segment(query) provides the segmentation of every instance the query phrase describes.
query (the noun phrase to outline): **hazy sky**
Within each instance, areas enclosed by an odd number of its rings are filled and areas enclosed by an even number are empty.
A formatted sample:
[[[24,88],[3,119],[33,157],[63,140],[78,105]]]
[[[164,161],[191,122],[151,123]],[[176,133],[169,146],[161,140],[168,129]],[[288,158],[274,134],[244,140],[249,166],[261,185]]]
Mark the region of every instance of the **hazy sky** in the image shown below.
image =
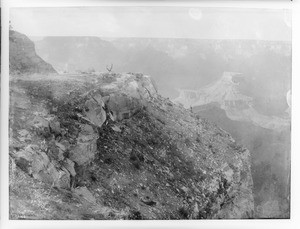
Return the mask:
[[[153,37],[186,38],[221,39],[252,39],[275,40],[291,40],[291,16],[290,11],[273,9],[269,10],[258,9],[210,8],[167,7],[166,7],[74,7],[70,8],[12,8],[10,12],[10,17],[12,25],[14,29],[29,36],[89,36],[112,37]]]

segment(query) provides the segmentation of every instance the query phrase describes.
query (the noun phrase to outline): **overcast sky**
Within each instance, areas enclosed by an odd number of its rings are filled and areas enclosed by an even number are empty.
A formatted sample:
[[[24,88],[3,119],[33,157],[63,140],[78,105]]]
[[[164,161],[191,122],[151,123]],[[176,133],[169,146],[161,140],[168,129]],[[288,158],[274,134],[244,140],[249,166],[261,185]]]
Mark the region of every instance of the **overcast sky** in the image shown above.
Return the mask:
[[[291,40],[291,16],[290,11],[273,9],[269,10],[258,9],[210,8],[167,7],[166,7],[74,7],[70,8],[11,8],[10,13],[10,19],[14,30],[21,32],[29,36],[88,36],[111,37],[156,37],[179,38],[223,39],[251,39],[274,40]]]

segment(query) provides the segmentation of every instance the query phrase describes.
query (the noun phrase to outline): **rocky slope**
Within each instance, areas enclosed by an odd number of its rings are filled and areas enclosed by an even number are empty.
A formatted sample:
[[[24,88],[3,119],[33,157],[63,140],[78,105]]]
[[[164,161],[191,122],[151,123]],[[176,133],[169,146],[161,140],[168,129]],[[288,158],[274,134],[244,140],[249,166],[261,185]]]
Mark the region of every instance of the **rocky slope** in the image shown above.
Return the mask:
[[[9,51],[10,72],[14,74],[22,73],[23,74],[41,73],[46,74],[57,73],[52,66],[44,61],[43,59],[36,54],[35,50],[35,46],[33,42],[26,36],[16,31],[10,30],[9,37],[10,42]]]
[[[279,132],[254,125],[249,122],[235,121],[228,118],[224,110],[213,105],[204,106],[193,108],[194,112],[204,118],[206,118],[213,122],[223,129],[227,131],[231,134],[238,144],[241,144],[251,151],[251,167],[253,182],[253,191],[255,211],[255,218],[290,218],[290,185],[291,147],[291,133],[289,127]]]
[[[11,219],[186,219],[249,218],[253,217],[253,209],[252,182],[249,151],[236,143],[228,133],[182,107],[159,95],[150,77],[140,74],[122,74],[108,73],[97,75],[76,75],[48,76],[42,75],[11,77],[10,93],[10,215]]]

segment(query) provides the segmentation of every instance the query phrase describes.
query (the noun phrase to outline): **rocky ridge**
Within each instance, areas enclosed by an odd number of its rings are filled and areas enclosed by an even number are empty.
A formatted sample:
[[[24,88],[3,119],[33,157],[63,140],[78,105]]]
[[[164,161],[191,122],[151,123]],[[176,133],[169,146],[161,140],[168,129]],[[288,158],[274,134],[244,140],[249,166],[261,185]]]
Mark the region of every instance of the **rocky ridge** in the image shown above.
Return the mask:
[[[53,74],[57,73],[53,67],[48,63],[45,62],[41,57],[36,54],[35,47],[34,43],[25,35],[13,30],[9,30],[9,39],[10,43],[9,48],[9,54],[10,72],[14,74],[29,74],[38,73],[49,74]]]
[[[252,182],[249,151],[243,147],[236,144],[233,138],[226,132],[182,107],[162,97],[158,94],[151,77],[141,74],[126,73],[126,74],[107,73],[96,75],[56,75],[52,76],[38,75],[11,77],[10,118],[10,219],[188,219],[249,218],[253,217],[253,209]]]

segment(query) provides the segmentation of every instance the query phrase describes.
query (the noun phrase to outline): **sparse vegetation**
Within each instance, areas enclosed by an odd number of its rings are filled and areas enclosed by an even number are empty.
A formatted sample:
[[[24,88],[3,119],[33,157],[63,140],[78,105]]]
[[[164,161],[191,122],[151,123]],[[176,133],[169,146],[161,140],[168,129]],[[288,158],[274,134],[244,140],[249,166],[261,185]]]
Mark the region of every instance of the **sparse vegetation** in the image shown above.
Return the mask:
[[[113,68],[113,64],[112,63],[109,67],[107,64],[106,68],[109,73],[111,73]]]
[[[188,211],[187,207],[183,206],[179,208],[178,211],[181,218],[182,219],[188,219],[189,217],[189,209]]]
[[[235,160],[234,153],[227,146],[230,141],[225,138],[218,142],[211,142],[211,148],[217,149],[221,148],[227,151],[216,156],[209,156],[206,143],[215,137],[216,127],[207,122],[193,118],[184,108],[175,105],[169,106],[170,111],[163,111],[159,108],[161,103],[171,103],[159,97],[154,97],[147,101],[147,110],[143,106],[128,117],[117,121],[107,118],[100,127],[88,119],[88,113],[94,111],[89,104],[95,101],[88,96],[85,92],[98,93],[93,84],[73,82],[67,80],[63,83],[44,79],[40,81],[27,80],[15,82],[11,85],[15,90],[22,91],[22,97],[28,101],[28,109],[12,114],[11,120],[19,120],[26,112],[26,118],[33,120],[41,106],[49,113],[39,117],[47,128],[37,128],[38,132],[31,128],[27,121],[13,123],[12,128],[15,132],[12,136],[16,141],[20,141],[17,130],[24,129],[31,134],[29,141],[40,148],[40,142],[44,142],[46,154],[59,170],[65,167],[65,161],[59,162],[60,158],[66,158],[74,162],[74,171],[69,168],[74,175],[69,179],[70,185],[67,191],[53,186],[56,191],[66,193],[63,197],[64,201],[62,205],[56,205],[55,210],[58,212],[73,208],[75,204],[80,205],[74,213],[55,215],[51,215],[51,218],[104,219],[184,219],[197,218],[193,208],[195,201],[202,204],[198,206],[203,218],[212,218],[217,217],[218,211],[209,211],[212,205],[218,203],[218,198],[226,192],[228,186],[236,188],[241,184],[225,182],[216,184],[216,194],[210,196],[212,178],[219,175],[219,166],[211,161],[222,160],[226,161],[230,154],[230,160]],[[16,166],[24,168],[26,174],[31,166],[26,158],[23,163],[21,158]],[[82,159],[91,148],[95,149],[95,154],[88,161],[81,163]],[[108,79],[101,78],[101,86],[109,85],[111,81],[116,82],[116,75]],[[74,148],[81,144],[84,150],[80,150],[80,157],[74,157]],[[20,210],[14,207],[11,217],[15,218],[24,213]],[[200,122],[206,130],[205,134],[200,134],[200,127],[195,124]],[[13,94],[13,99],[20,99],[20,94]],[[191,133],[201,139],[200,141],[190,137]],[[66,148],[61,155],[58,147]],[[108,106],[104,110],[108,118]],[[57,123],[48,123],[47,119]],[[185,121],[188,115],[190,121]],[[25,150],[22,145],[19,150]],[[218,204],[215,209],[221,208]],[[40,214],[49,214],[48,211]],[[237,172],[242,169],[237,167]],[[208,197],[210,202],[205,202]],[[93,140],[95,134],[97,138]]]

